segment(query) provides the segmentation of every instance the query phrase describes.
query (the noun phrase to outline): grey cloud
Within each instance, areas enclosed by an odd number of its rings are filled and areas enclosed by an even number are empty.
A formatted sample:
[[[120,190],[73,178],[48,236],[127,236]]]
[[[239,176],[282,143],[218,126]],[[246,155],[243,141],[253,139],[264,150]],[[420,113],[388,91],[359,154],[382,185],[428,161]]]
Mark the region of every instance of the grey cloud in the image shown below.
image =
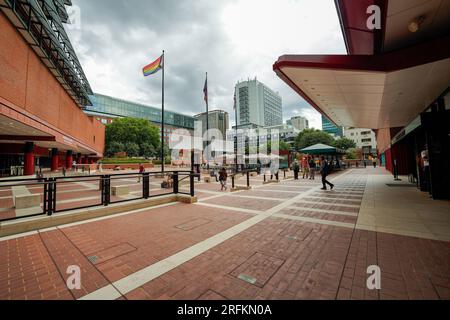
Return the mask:
[[[272,73],[271,64],[278,58],[275,56],[262,62],[256,57],[236,59],[233,53],[235,48],[223,29],[221,18],[223,7],[232,1],[218,0],[166,0],[162,1],[138,0],[73,0],[74,5],[80,6],[82,17],[82,29],[69,31],[80,60],[83,66],[89,61],[94,61],[101,65],[114,65],[114,70],[106,70],[99,78],[89,77],[90,72],[84,67],[94,91],[98,91],[97,84],[105,80],[100,78],[114,76],[115,81],[122,81],[121,85],[131,91],[139,93],[134,97],[126,97],[132,100],[152,104],[157,107],[160,105],[161,83],[158,79],[143,79],[140,69],[146,64],[157,58],[162,49],[166,49],[166,93],[167,109],[188,114],[203,112],[205,108],[202,93],[205,77],[205,72],[209,72],[209,89],[212,108],[220,108],[232,112],[234,85],[238,80],[256,76],[266,79],[272,79],[267,84],[283,96],[286,118],[296,114],[297,109],[309,106]],[[98,92],[122,98],[127,92]],[[251,68],[253,74],[246,74],[250,68]],[[265,72],[263,77],[259,72]]]

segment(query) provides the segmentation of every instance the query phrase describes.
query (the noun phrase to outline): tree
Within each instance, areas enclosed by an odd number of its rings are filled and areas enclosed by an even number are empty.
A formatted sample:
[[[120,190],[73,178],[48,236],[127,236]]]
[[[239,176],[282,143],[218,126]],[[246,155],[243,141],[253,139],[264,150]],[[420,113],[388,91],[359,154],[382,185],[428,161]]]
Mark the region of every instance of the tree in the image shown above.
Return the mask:
[[[115,150],[119,146],[118,143],[121,143],[123,147],[121,151],[126,151],[131,156],[142,156],[151,151],[150,144],[156,151],[161,144],[160,133],[159,128],[150,123],[147,119],[124,118],[122,119],[117,119],[112,123],[106,126],[106,151]],[[137,144],[137,153],[135,147]]]
[[[335,140],[334,146],[337,148],[345,150],[345,151],[349,149],[356,148],[356,144],[354,141],[344,137],[336,141]]]
[[[148,143],[142,143],[140,146],[140,155],[147,158],[153,157],[157,157],[158,153],[156,149],[152,144]]]
[[[107,147],[105,152],[108,157],[112,157],[116,154],[120,152],[124,152],[125,150],[124,144],[120,142],[114,141],[112,141]]]
[[[125,145],[125,151],[129,157],[136,157],[140,156],[140,150],[139,145],[133,142],[131,142],[126,144]]]
[[[334,138],[329,134],[325,132],[318,130],[312,129],[308,129],[300,133],[296,140],[296,147],[298,152],[303,149],[318,144],[323,144],[333,146],[335,142]]]

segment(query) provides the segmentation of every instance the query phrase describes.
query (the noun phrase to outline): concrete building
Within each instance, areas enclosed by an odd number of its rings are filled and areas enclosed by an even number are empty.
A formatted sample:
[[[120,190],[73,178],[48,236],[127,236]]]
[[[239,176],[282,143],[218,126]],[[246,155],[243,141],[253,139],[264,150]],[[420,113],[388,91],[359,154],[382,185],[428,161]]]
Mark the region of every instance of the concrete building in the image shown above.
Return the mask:
[[[72,168],[73,159],[79,163],[87,164],[103,157],[105,137],[105,127],[94,118],[83,113],[82,108],[90,104],[89,97],[92,91],[63,26],[67,21],[68,15],[62,2],[53,0],[35,1],[0,1],[0,175],[10,176],[12,167],[20,167],[20,172],[27,176],[35,174],[39,167],[55,171],[62,167]]]
[[[295,140],[301,131],[289,125],[283,124],[283,125],[261,128],[254,129],[250,128],[238,129],[238,148],[244,148],[247,144],[251,147],[256,147],[274,139],[285,142],[292,145],[294,144]],[[234,142],[236,135],[236,130],[232,129],[227,131],[227,141]],[[246,141],[245,136],[254,136]],[[251,135],[249,133],[252,129],[255,134]]]
[[[345,128],[344,132],[344,136],[349,139],[355,142],[358,149],[362,149],[363,153],[366,158],[370,155],[377,156],[377,145],[376,136],[374,131],[370,129],[353,128]]]
[[[239,82],[236,86],[236,105],[238,118],[237,120],[239,128],[253,128],[279,125],[283,125],[282,99],[280,95],[272,90],[262,83],[255,79],[247,81]]]
[[[214,110],[209,112],[209,129],[217,129],[222,133],[222,137],[225,139],[227,132],[229,128],[229,114],[222,110]],[[203,129],[202,134],[204,135],[207,129],[207,125],[206,112],[194,116],[194,119],[202,122]]]
[[[292,117],[289,121],[288,119],[287,124],[292,126],[296,129],[300,131],[305,131],[303,130],[309,129],[309,121],[307,118],[299,116],[295,117]]]
[[[322,130],[327,133],[328,133],[337,139],[342,137],[344,136],[344,132],[343,127],[339,126],[336,126],[333,122],[323,115],[322,116]]]
[[[162,117],[161,109],[146,105],[99,94],[95,94],[89,97],[92,102],[92,106],[85,106],[85,113],[96,118],[98,120],[105,124],[109,124],[117,118],[124,118],[128,117],[148,120],[161,129]],[[178,129],[186,129],[193,134],[195,118],[193,117],[165,110],[165,130],[164,134],[165,144],[168,145],[172,133]]]

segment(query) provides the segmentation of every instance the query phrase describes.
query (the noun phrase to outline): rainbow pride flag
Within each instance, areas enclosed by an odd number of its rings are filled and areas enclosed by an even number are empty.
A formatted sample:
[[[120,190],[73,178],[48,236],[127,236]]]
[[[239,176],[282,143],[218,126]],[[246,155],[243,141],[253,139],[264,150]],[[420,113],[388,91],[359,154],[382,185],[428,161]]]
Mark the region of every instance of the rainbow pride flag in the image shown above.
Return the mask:
[[[163,63],[164,63],[163,59],[163,55],[156,60],[152,63],[148,65],[143,68],[143,73],[145,77],[155,74],[163,68]]]

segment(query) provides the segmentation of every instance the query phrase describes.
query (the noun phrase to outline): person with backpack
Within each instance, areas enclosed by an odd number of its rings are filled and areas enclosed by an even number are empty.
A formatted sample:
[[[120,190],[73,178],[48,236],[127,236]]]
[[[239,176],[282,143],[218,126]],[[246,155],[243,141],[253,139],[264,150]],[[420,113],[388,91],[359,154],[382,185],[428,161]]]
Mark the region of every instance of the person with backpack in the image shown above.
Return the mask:
[[[329,185],[331,189],[332,191],[334,187],[334,184],[330,183],[327,179],[327,177],[329,174],[331,170],[330,166],[328,162],[323,155],[321,159],[322,160],[320,174],[321,172],[323,186],[322,190],[327,190],[327,185]]]
[[[227,182],[228,176],[227,172],[225,168],[222,168],[219,175],[219,179],[221,186],[221,191],[227,191]]]

